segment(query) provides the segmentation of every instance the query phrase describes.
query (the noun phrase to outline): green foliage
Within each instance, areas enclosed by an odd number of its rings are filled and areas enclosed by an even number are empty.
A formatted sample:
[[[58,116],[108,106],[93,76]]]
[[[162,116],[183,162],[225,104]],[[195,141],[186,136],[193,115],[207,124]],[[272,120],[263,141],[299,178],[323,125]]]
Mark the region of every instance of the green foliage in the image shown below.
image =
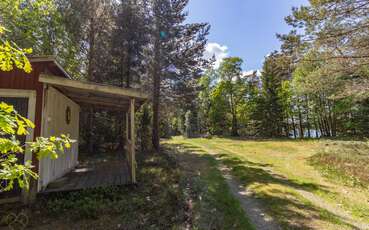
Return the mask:
[[[18,114],[14,109],[14,107],[3,102],[1,102],[0,105],[0,134],[3,135],[26,135],[27,133],[27,127],[34,128],[34,124],[32,122]]]
[[[224,85],[223,83],[219,83],[212,91],[210,96],[211,100],[211,105],[209,113],[209,117],[210,133],[213,134],[218,135],[227,134],[228,127],[227,120],[227,114],[228,106],[224,93]]]
[[[345,80],[339,76],[333,74],[327,73],[325,69],[328,67],[329,63],[328,63],[321,58],[326,54],[313,51],[309,51],[297,65],[295,70],[293,73],[293,84],[296,91],[299,95],[310,94],[324,94],[329,97],[334,97],[338,96],[339,92],[344,89],[343,87]],[[312,61],[310,60],[322,60],[320,61]]]
[[[368,58],[367,39],[369,34],[367,28],[369,5],[360,0],[331,0],[327,1],[309,1],[308,5],[292,9],[292,14],[286,18],[286,22],[296,28],[305,32],[300,37],[307,42],[304,46],[308,48],[307,50],[318,50],[325,53],[317,59],[311,59],[310,62],[319,62],[324,61],[326,63],[323,69],[329,75],[333,75],[348,76],[348,85],[353,84],[357,86],[359,82],[366,86],[355,90],[350,87],[346,88],[344,92],[353,96],[357,96],[363,93],[367,95],[364,91],[368,88],[367,72],[362,70],[367,68]]]
[[[30,73],[32,70],[31,64],[30,63],[26,56],[26,54],[28,54],[32,53],[32,49],[20,49],[16,44],[5,39],[4,36],[5,31],[7,31],[0,23],[0,70],[3,71],[9,71],[13,70],[14,65],[15,66],[19,69],[23,69],[26,73]]]
[[[59,154],[65,151],[63,150],[71,148],[71,143],[75,142],[71,140],[68,135],[63,134],[59,137],[52,136],[47,138],[43,137],[37,137],[35,142],[33,142],[27,143],[30,148],[32,152],[36,152],[39,159],[46,157],[50,157],[52,159],[57,159]]]
[[[61,50],[62,48],[58,47],[63,41],[65,32],[61,28],[61,18],[54,0],[37,0],[33,1],[21,0],[4,0],[0,2],[0,12],[4,25],[9,31],[7,37],[9,37],[21,47],[32,47],[35,54],[42,55],[49,55],[56,54],[54,51],[58,49]]]
[[[242,71],[241,67],[243,60],[237,57],[233,57],[224,59],[219,69],[209,69],[200,80],[199,83],[202,90],[199,95],[200,109],[199,116],[202,121],[200,125],[201,131],[206,130],[213,134],[227,134],[230,130],[232,135],[237,136],[239,131],[239,124],[238,120],[242,117],[242,108],[245,108],[245,100],[248,89],[245,81],[242,77]],[[229,123],[231,127],[228,127]]]
[[[280,65],[282,55],[277,53],[273,53],[266,58],[264,63],[263,68],[261,79],[262,86],[261,91],[262,100],[260,105],[262,109],[263,115],[259,118],[261,121],[261,131],[264,136],[273,137],[277,137],[282,136],[282,124],[284,116],[282,108],[283,100],[288,100],[281,97],[284,96],[288,96],[282,93],[282,83],[286,76],[283,71]]]
[[[362,4],[361,0],[350,1],[346,0],[341,1],[334,0],[330,1],[311,1],[305,6],[294,8],[291,15],[286,18],[286,22],[296,28],[287,35],[278,36],[283,41],[282,53],[291,59],[288,69],[292,74],[291,84],[293,91],[292,103],[293,107],[291,118],[298,122],[300,132],[306,130],[310,133],[312,127],[320,132],[322,136],[368,135],[359,127],[363,124],[359,121],[365,119],[365,115],[355,112],[366,110],[362,102],[368,99],[368,51],[366,46],[369,34],[365,25],[368,21],[368,4]],[[304,34],[299,32],[302,28]]]
[[[200,123],[199,124],[199,131],[202,133],[208,133],[209,131],[210,124],[209,115],[211,107],[211,101],[212,81],[217,78],[216,76],[217,72],[212,68],[209,68],[199,80],[199,86],[201,87],[201,91],[199,92],[198,99],[198,114]]]

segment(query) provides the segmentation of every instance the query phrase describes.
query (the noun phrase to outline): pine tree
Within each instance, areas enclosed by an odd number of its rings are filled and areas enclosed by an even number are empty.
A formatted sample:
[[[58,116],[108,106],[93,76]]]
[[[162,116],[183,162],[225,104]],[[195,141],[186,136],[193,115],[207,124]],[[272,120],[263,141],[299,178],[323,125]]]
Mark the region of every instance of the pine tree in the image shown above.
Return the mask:
[[[146,74],[147,69],[143,62],[145,61],[144,54],[144,50],[148,43],[148,34],[147,36],[148,28],[148,15],[147,17],[148,9],[143,0],[122,0],[120,4],[117,7],[117,14],[115,18],[115,27],[113,31],[112,48],[113,62],[114,64],[110,70],[113,84],[123,87],[131,87],[140,82],[142,76]]]
[[[270,137],[274,137],[281,136],[282,130],[283,113],[282,108],[281,100],[278,93],[282,85],[283,78],[280,74],[276,61],[278,54],[274,53],[267,57],[263,65],[262,78],[262,108],[264,112],[264,116],[262,118],[262,129],[264,134]]]
[[[149,74],[152,78],[153,104],[153,146],[157,151],[159,148],[159,124],[160,120],[159,115],[161,101],[167,96],[174,98],[181,96],[183,98],[190,97],[195,98],[194,86],[196,85],[196,80],[200,75],[204,60],[202,55],[207,41],[206,36],[209,30],[209,26],[204,23],[199,23],[185,24],[186,16],[185,9],[189,0],[150,0],[152,12],[150,38],[151,46],[147,49],[149,59],[147,61],[150,67]]]

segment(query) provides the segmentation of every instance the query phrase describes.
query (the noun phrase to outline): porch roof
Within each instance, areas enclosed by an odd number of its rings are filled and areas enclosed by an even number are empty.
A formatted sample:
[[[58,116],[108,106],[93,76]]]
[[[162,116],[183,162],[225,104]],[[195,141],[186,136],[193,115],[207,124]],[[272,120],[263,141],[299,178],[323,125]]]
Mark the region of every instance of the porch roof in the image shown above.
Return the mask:
[[[41,74],[39,78],[39,82],[50,85],[56,88],[77,103],[83,105],[85,104],[112,110],[111,109],[123,111],[128,111],[130,103],[130,99],[135,99],[136,104],[141,104],[149,99],[149,95],[137,89],[126,88],[122,88],[114,86],[94,83],[90,82],[73,80],[56,76],[49,75],[45,74]]]

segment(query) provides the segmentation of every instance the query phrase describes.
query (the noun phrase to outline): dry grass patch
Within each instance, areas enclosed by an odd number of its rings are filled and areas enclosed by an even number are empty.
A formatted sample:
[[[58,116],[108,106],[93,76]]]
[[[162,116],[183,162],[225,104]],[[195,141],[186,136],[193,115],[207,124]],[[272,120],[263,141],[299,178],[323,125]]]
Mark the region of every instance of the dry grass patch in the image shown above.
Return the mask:
[[[369,188],[369,144],[364,142],[346,141],[337,142],[329,141],[324,144],[323,150],[318,153],[311,158],[311,163],[319,169],[323,174],[325,176],[331,179],[336,180],[350,186],[360,186],[364,188]]]

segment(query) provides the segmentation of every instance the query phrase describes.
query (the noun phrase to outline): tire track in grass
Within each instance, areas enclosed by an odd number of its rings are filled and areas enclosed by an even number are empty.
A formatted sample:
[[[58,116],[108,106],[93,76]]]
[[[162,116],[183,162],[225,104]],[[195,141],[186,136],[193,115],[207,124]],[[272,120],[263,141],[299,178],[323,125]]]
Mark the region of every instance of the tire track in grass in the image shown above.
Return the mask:
[[[365,230],[369,230],[369,224],[356,220],[345,210],[336,205],[331,204],[326,201],[322,198],[316,195],[311,192],[301,189],[293,187],[294,188],[290,187],[302,197],[307,200],[313,205],[338,217],[342,220],[343,223],[351,225],[355,229]],[[227,149],[217,146],[216,148],[219,150],[231,153],[232,154],[238,155],[240,154],[229,149]],[[211,152],[211,150],[201,145],[201,147],[206,150],[209,154],[217,155],[218,153]],[[249,198],[253,193],[247,190],[244,194],[248,194]],[[278,174],[273,171],[269,166],[268,169],[271,173]],[[245,191],[245,187],[241,185],[238,185],[242,188],[237,190],[242,190]],[[226,172],[230,175],[231,169],[227,169]],[[220,163],[223,160],[219,158],[217,159]],[[260,211],[259,215],[264,215],[262,211]]]
[[[246,189],[232,176],[230,172],[231,170],[227,167],[225,165],[221,164],[219,168],[223,175],[232,193],[239,201],[244,211],[254,226],[259,230],[277,230],[282,229],[276,222],[273,217],[272,217],[265,212],[263,205],[254,198],[252,192]],[[219,161],[220,163],[220,159],[216,159]]]

